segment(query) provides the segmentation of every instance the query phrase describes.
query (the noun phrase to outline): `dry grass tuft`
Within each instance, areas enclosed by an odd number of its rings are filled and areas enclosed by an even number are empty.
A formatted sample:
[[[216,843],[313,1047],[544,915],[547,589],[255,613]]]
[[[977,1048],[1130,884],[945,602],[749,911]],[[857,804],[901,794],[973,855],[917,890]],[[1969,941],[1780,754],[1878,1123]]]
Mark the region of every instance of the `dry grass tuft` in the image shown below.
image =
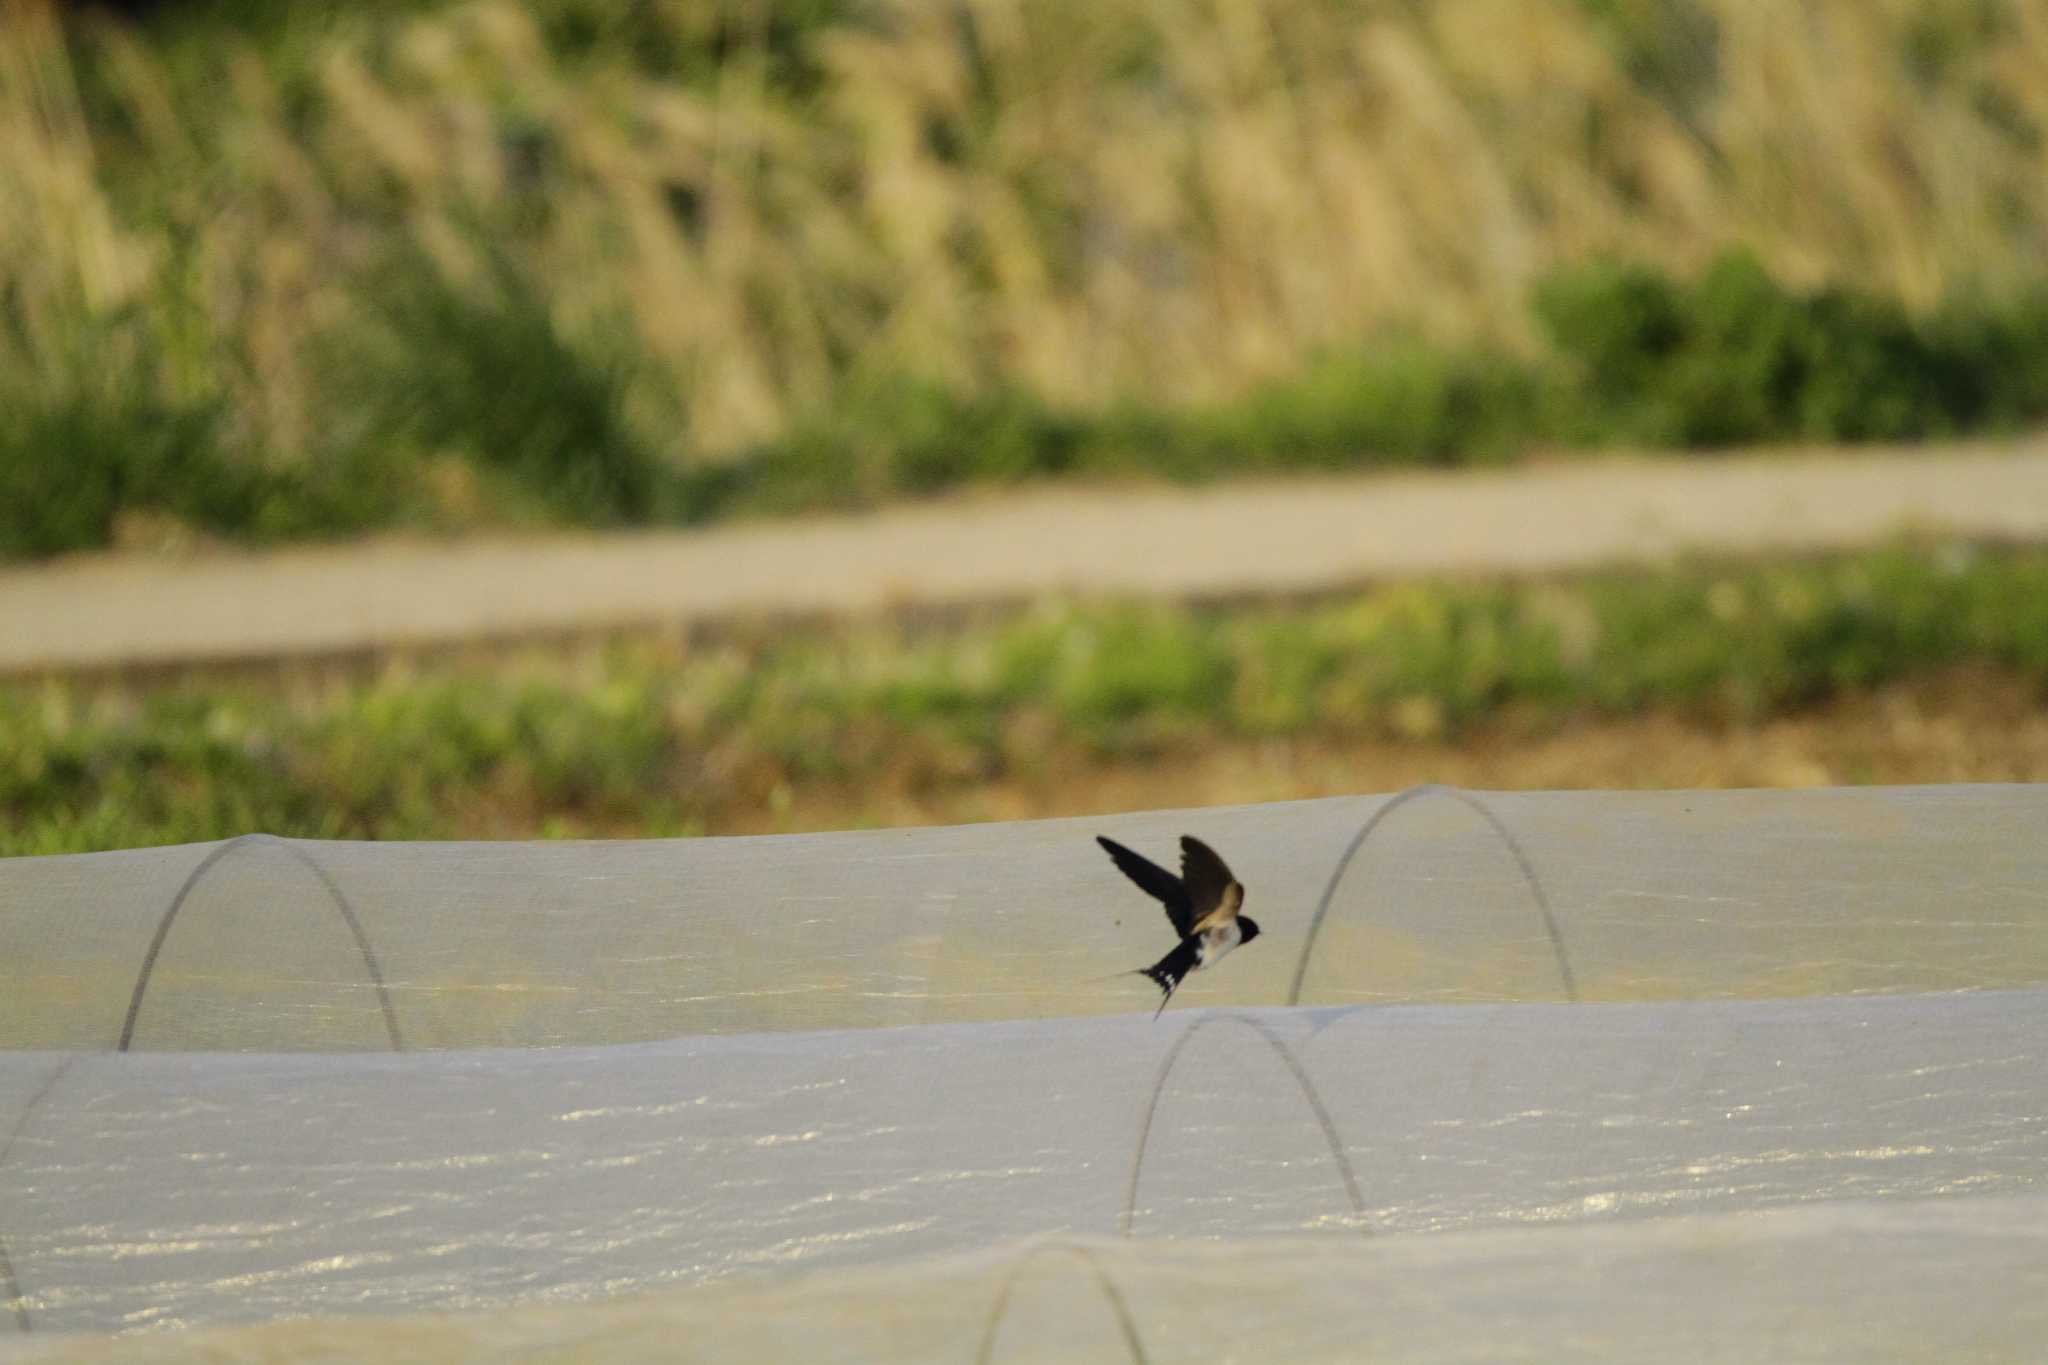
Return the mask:
[[[635,34],[570,41],[573,0],[492,0],[351,13],[246,39],[226,29],[155,40],[80,17],[68,49],[48,0],[5,0],[0,15],[0,368],[16,376],[70,374],[80,349],[135,351],[134,379],[169,401],[219,401],[234,449],[268,467],[318,470],[348,446],[364,384],[345,382],[378,291],[446,291],[492,309],[485,241],[536,291],[554,350],[621,370],[623,437],[673,465],[744,448],[861,384],[906,373],[972,390],[1008,387],[1081,409],[1134,395],[1165,402],[1206,402],[1300,368],[1319,351],[1388,329],[1507,346],[1526,342],[1530,283],[1560,264],[1612,252],[1681,274],[1739,242],[1794,284],[1845,283],[1924,307],[1950,292],[2036,279],[2048,242],[2048,10],[2037,0],[1811,0],[1440,0],[1425,6],[1345,0],[972,0],[952,6],[639,7]]]

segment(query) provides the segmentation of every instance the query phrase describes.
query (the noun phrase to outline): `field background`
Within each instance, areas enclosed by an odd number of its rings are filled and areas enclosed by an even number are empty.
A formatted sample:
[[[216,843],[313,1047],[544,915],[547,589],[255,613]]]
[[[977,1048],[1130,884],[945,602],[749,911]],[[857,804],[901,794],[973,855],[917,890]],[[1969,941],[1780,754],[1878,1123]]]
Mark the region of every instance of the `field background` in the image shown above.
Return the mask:
[[[2041,0],[1213,0],[977,0],[950,6],[880,0],[597,0],[159,5],[140,22],[34,0],[0,1],[0,555],[202,553],[297,539],[667,525],[838,508],[1051,478],[1118,482],[1490,463],[1622,446],[1698,456],[1739,444],[1894,441],[2025,430],[2048,417],[2048,8]],[[1916,541],[1819,561],[1697,565],[1559,581],[1389,583],[1316,601],[1235,607],[1069,601],[942,625],[867,622],[686,645],[662,639],[214,675],[0,682],[0,852],[77,850],[247,831],[382,838],[669,833],[964,819],[1382,789],[1429,777],[1501,787],[2037,779],[2048,762],[2048,583],[2034,549]]]
[[[0,439],[0,553],[30,556],[112,543],[344,534],[369,527],[685,521],[930,492],[965,482],[1502,459],[1548,447],[1894,438],[2009,427],[2048,416],[2047,8],[2036,0],[1203,0],[983,0],[944,6],[888,0],[584,0],[158,5],[143,28],[36,0],[6,0],[0,46],[0,396],[14,415]]]

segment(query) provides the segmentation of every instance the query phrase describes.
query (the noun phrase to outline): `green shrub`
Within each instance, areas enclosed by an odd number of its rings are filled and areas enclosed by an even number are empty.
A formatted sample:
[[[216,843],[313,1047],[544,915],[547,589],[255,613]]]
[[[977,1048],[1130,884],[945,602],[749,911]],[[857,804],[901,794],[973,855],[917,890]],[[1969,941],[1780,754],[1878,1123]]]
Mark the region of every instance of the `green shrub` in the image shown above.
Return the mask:
[[[48,555],[106,545],[123,510],[159,511],[213,530],[227,531],[251,525],[278,491],[277,484],[228,451],[224,407],[217,401],[167,398],[151,343],[133,320],[116,320],[89,330],[77,354],[51,375],[0,377],[0,557]]]
[[[553,517],[584,525],[644,524],[665,514],[674,501],[664,464],[628,419],[631,367],[625,359],[599,357],[564,336],[538,278],[477,236],[478,280],[456,282],[423,252],[409,249],[369,276],[359,296],[365,316],[332,342],[333,385],[352,433],[345,448],[354,459],[384,445],[422,454],[456,451],[479,466],[509,477]]]
[[[1747,252],[1729,252],[1689,282],[1640,266],[1603,260],[1550,275],[1534,291],[1531,304],[1550,342],[1550,354],[1533,360],[1491,348],[1451,348],[1395,337],[1324,353],[1298,374],[1268,382],[1231,401],[1180,408],[1132,398],[1096,413],[1064,412],[1015,387],[970,394],[907,376],[857,386],[785,437],[732,462],[691,473],[682,500],[690,519],[831,505],[861,505],[968,485],[1076,475],[1148,472],[1186,480],[1258,471],[1341,470],[1410,464],[1463,465],[1501,460],[1534,445],[1630,444],[1707,449],[1745,443],[1898,440],[2010,428],[2048,415],[2048,288],[2001,301],[1953,301],[1923,323],[1893,302],[1840,287],[1801,294],[1778,285]]]
[[[1827,441],[1901,440],[2005,428],[2048,415],[2048,293],[2036,291],[2003,304],[1956,301],[1922,323],[1893,301],[1839,287],[1798,294],[1773,281],[1752,254],[1728,252],[1690,283],[1641,267],[1605,261],[1556,273],[1537,287],[1533,308],[1570,376],[1572,399],[1563,435],[1577,441],[1620,440],[1685,448],[1790,440]]]

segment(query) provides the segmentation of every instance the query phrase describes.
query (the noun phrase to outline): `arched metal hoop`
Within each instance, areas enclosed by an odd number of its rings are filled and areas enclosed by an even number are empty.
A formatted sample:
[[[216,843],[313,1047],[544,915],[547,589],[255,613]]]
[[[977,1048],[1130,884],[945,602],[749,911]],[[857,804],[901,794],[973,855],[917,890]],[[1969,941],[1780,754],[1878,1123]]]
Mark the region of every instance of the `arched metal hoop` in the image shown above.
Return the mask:
[[[1299,1005],[1308,967],[1320,930],[1349,865],[1368,839],[1391,814],[1405,805],[1430,795],[1453,799],[1473,810],[1484,820],[1508,850],[1532,895],[1551,943],[1565,995],[1573,1003],[1579,1003],[1578,990],[1560,929],[1541,883],[1519,841],[1487,804],[1459,787],[1431,783],[1408,788],[1388,800],[1365,821],[1337,863],[1315,909],[1298,961],[1288,997],[1289,1006]]]
[[[1142,1121],[1127,1190],[1126,1205],[1120,1220],[1120,1233],[1131,1235],[1139,1188],[1157,1108],[1183,1050],[1204,1029],[1215,1023],[1233,1022],[1250,1028],[1266,1042],[1293,1078],[1321,1128],[1327,1148],[1341,1176],[1352,1209],[1366,1233],[1364,1202],[1357,1180],[1331,1116],[1302,1065],[1291,1050],[1266,1024],[1253,1016],[1235,1013],[1205,1014],[1178,1037],[1163,1060]]]
[[[72,1054],[64,1058],[50,1073],[23,1107],[4,1143],[0,1143],[0,1171],[5,1169],[18,1139],[36,1109],[80,1059],[80,1054]],[[29,1333],[35,1329],[17,1273],[4,1244],[0,1241],[0,1293],[10,1307],[18,1332]]]
[[[348,899],[328,872],[297,844],[266,834],[244,834],[222,844],[203,858],[187,877],[164,914],[143,960],[115,1050],[130,1051],[140,1012],[154,968],[173,925],[190,895],[219,862],[235,851],[253,843],[276,845],[310,871],[321,885],[354,938],[369,977],[375,987],[392,1051],[405,1050],[391,998],[376,956]]]
[[[993,1302],[975,1358],[977,1365],[990,1365],[998,1332],[1007,1312],[1016,1284],[1028,1266],[1047,1255],[1062,1252],[1076,1257],[1088,1267],[1115,1317],[1131,1360],[1137,1365],[1148,1365],[1149,1359],[1133,1317],[1121,1292],[1091,1249],[1074,1243],[1046,1243],[1026,1251],[1008,1269]]]

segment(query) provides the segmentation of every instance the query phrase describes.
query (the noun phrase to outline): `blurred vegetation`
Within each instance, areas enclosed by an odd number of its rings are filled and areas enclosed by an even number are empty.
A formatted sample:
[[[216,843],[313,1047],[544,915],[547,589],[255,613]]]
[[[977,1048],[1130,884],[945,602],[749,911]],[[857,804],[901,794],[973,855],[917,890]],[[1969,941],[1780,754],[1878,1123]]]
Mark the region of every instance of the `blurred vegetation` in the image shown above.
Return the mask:
[[[319,837],[428,838],[701,832],[815,786],[972,788],[1073,757],[1140,762],[1242,739],[1435,741],[1504,725],[1527,737],[1600,717],[1658,714],[1747,723],[1955,667],[1988,667],[2048,697],[2048,551],[1953,547],[1888,551],[1799,564],[1621,573],[1553,583],[1394,585],[1319,603],[1207,609],[1106,604],[1068,605],[923,633],[871,626],[682,649],[641,642],[569,660],[554,655],[519,667],[397,665],[368,680],[329,670],[271,683],[204,681],[138,689],[81,682],[0,684],[0,854],[91,850],[266,831]]]
[[[1161,7],[1134,0],[825,0],[711,7],[677,0],[401,0],[163,5],[140,27],[35,0],[4,0],[0,30],[0,557],[119,543],[156,519],[235,539],[516,523],[638,524],[871,501],[984,481],[1502,460],[1537,446],[1895,439],[2007,429],[2048,416],[2048,10],[2019,0],[1774,5],[1758,0],[1330,0]]]

